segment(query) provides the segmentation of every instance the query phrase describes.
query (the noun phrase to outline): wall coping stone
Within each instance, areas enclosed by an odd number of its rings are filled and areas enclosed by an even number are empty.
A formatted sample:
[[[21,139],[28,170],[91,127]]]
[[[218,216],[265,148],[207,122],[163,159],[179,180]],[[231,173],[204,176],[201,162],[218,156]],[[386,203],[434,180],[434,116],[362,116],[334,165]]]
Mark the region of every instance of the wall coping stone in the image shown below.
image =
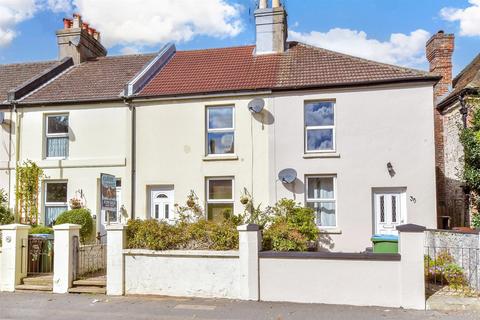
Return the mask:
[[[256,224],[245,224],[237,227],[237,230],[240,231],[258,231],[260,230],[260,226]]]
[[[152,256],[175,257],[200,257],[223,258],[239,258],[239,251],[234,250],[230,251],[221,251],[199,250],[168,250],[162,251],[143,249],[124,249],[123,252],[126,255],[137,255]]]
[[[0,230],[15,230],[30,229],[31,227],[30,225],[16,224],[10,224],[8,225],[2,225],[0,226]]]
[[[355,253],[333,252],[298,252],[264,251],[259,253],[259,257],[262,258],[275,259],[279,258],[284,259],[314,259],[337,260],[365,260],[388,261],[401,261],[401,254],[381,253]]]
[[[396,230],[400,232],[421,233],[426,231],[426,227],[414,224],[405,224],[396,227]]]
[[[81,225],[75,224],[67,224],[69,223],[65,224],[57,225],[53,226],[54,231],[63,230],[77,230],[81,229]]]

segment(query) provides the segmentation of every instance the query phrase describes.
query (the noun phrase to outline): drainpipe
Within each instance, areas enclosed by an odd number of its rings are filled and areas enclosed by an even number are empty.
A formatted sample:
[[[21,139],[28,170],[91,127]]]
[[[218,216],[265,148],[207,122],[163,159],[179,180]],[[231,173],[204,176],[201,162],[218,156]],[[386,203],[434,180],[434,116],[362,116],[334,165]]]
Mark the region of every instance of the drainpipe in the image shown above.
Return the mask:
[[[131,112],[131,212],[131,220],[135,219],[135,210],[136,188],[136,107],[130,102],[128,98],[124,97],[124,104],[128,107]]]
[[[21,137],[21,120],[23,116],[23,112],[19,114],[19,112],[17,108],[17,103],[16,101],[12,101],[11,103],[13,111],[15,114],[16,121],[15,138],[15,172],[17,175],[18,169],[18,167],[20,159]],[[17,215],[19,214],[17,210],[17,202],[18,200],[16,196],[15,198],[15,208],[14,210],[16,218],[20,223],[21,219],[21,217]]]
[[[8,171],[8,193],[7,197],[8,205],[10,208],[11,194],[12,190],[11,185],[11,181],[12,171],[10,166],[12,158],[12,133],[13,115],[13,111],[14,105],[15,104],[11,103],[10,104],[9,110],[10,114],[9,120],[10,118],[9,131],[9,136],[8,157],[8,167],[7,165]]]

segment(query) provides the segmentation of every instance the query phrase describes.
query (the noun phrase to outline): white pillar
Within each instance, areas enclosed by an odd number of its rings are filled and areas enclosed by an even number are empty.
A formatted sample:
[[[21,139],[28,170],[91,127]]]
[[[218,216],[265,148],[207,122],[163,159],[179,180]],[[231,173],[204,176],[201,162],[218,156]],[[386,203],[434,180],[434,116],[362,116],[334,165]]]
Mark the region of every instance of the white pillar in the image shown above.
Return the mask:
[[[113,295],[117,296],[124,295],[125,291],[125,271],[123,250],[126,248],[126,226],[119,224],[106,226],[107,236],[107,295]]]
[[[27,273],[28,239],[28,232],[31,227],[27,225],[15,224],[0,226],[0,230],[2,231],[2,244],[0,264],[0,291],[14,292],[16,285],[21,283],[22,278],[26,277]]]
[[[260,297],[259,294],[259,251],[261,251],[262,241],[262,237],[260,229],[258,225],[251,224],[247,224],[238,227],[239,235],[239,247],[240,269],[240,295],[241,299],[246,300],[258,301]]]
[[[409,309],[425,310],[425,287],[424,264],[425,227],[411,224],[396,227],[399,232],[399,252],[401,256],[400,269],[401,297],[401,307]]]
[[[68,293],[68,289],[72,287],[74,268],[74,255],[73,251],[74,245],[74,241],[79,241],[79,234],[81,226],[74,224],[63,224],[61,225],[57,225],[53,227],[54,231],[54,264],[53,287],[53,293]]]

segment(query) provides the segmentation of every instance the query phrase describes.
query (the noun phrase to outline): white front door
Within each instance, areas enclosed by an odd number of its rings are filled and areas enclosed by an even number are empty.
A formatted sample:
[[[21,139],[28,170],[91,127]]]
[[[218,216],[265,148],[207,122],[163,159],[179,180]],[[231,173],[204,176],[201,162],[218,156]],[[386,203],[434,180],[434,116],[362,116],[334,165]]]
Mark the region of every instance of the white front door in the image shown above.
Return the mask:
[[[161,189],[155,189],[151,190],[151,208],[150,217],[157,220],[174,220],[174,189]]]
[[[406,213],[405,192],[399,190],[393,191],[374,192],[374,204],[375,226],[375,234],[399,234],[396,230],[396,226],[406,223]]]

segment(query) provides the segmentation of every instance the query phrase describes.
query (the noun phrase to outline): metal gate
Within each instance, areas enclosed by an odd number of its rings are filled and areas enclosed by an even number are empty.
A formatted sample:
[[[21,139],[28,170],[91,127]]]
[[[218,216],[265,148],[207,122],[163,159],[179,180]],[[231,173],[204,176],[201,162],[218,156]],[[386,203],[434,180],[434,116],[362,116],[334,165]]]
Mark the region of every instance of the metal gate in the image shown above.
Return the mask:
[[[46,274],[53,273],[54,246],[54,242],[53,237],[49,236],[36,236],[32,235],[28,237],[27,244],[22,246],[24,250],[26,246],[27,252],[27,274],[31,275],[40,274]]]
[[[84,279],[91,277],[96,277],[106,275],[106,245],[102,243],[93,244],[85,245],[80,244],[79,238],[74,236],[73,247],[73,261],[74,265],[73,270],[74,274],[73,275],[74,280]]]

